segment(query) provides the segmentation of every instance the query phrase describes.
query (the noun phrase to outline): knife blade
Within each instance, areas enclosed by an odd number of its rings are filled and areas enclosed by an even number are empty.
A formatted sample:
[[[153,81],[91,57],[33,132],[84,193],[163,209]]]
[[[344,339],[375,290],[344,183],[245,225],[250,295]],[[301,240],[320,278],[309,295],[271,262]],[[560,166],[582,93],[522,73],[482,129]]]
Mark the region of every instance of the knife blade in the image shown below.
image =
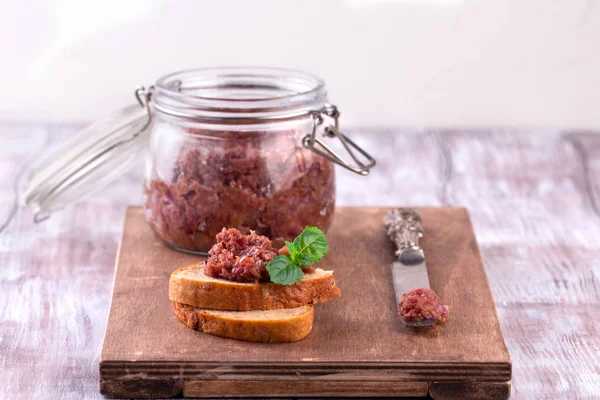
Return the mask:
[[[397,249],[395,253],[399,259],[390,265],[392,276],[395,295],[397,303],[399,303],[404,293],[416,288],[430,288],[425,260],[425,256],[423,251],[419,245],[419,239],[423,236],[423,232],[420,215],[412,209],[399,208],[393,210],[385,216],[384,221],[389,238],[395,245]]]

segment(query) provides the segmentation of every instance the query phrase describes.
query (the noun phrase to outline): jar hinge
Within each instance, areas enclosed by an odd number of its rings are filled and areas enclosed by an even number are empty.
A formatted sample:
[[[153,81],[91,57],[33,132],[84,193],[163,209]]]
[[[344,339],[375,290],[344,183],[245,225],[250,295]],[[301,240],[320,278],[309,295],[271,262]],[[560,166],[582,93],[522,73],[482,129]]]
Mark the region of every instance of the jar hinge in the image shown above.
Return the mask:
[[[376,165],[375,159],[343,133],[339,129],[339,121],[340,113],[336,106],[331,104],[325,104],[321,110],[311,112],[313,119],[313,126],[311,134],[306,135],[302,140],[303,146],[349,170],[364,176],[368,175],[371,168]],[[332,138],[337,137],[353,160],[356,165],[352,165],[343,159],[330,147],[323,141],[316,137],[317,127],[324,123],[323,114],[334,120],[334,126],[329,125],[324,128],[324,136]],[[355,150],[365,158],[366,164],[358,157]]]
[[[132,138],[132,139],[139,135],[139,134],[147,129],[151,123],[152,119],[152,114],[150,108],[150,103],[154,90],[154,86],[152,85],[147,89],[143,86],[138,86],[135,91],[135,95],[136,99],[140,105],[142,107],[146,108],[147,115],[148,117],[146,123],[141,130],[136,133]]]

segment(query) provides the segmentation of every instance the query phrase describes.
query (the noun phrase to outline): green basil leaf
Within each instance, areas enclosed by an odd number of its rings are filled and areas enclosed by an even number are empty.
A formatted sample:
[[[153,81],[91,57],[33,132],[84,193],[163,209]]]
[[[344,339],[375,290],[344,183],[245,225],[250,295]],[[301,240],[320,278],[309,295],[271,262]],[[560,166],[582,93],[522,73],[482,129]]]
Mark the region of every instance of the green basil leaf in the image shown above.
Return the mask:
[[[284,255],[279,255],[272,260],[267,264],[266,268],[270,276],[270,280],[275,283],[287,285],[293,284],[301,280],[304,276],[303,270],[288,257]]]
[[[295,245],[291,242],[285,241],[285,243],[287,247],[290,254],[290,257],[295,264],[302,266],[307,266],[312,264],[312,260],[310,258],[306,253],[302,254],[299,253],[298,250]]]
[[[294,260],[298,252],[296,248],[292,242],[285,241],[285,244],[288,250],[291,259]]]
[[[297,265],[304,266],[309,266],[314,263],[313,262],[313,261],[309,254],[305,253],[299,253],[294,260],[294,261]]]
[[[306,227],[302,233],[294,240],[293,244],[297,252],[296,257],[292,257],[292,260],[296,263],[304,266],[308,266],[315,262],[319,262],[328,251],[328,245],[325,239],[325,235],[319,228],[313,227]]]

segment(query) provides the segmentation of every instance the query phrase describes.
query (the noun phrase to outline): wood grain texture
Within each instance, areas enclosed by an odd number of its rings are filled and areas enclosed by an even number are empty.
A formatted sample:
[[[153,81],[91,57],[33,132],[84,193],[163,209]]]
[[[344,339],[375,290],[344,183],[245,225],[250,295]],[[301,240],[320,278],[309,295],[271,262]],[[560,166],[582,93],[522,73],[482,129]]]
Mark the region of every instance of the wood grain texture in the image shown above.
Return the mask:
[[[548,398],[593,400],[600,397],[600,327],[594,321],[600,320],[600,141],[598,132],[575,132],[495,130],[417,132],[398,129],[350,129],[351,137],[377,156],[378,165],[366,179],[338,169],[337,200],[339,205],[372,206],[467,206],[470,212],[513,363],[512,399]],[[31,212],[21,209],[0,240],[0,398],[40,398],[59,399],[102,398],[98,390],[98,359],[109,306],[115,257],[126,205],[143,203],[141,185],[143,166],[139,167],[112,185],[37,226],[31,223]],[[13,177],[34,153],[75,133],[81,126],[0,124],[0,218],[5,219],[14,204]]]
[[[429,395],[436,400],[467,400],[490,399],[508,399],[510,396],[510,382],[434,382],[429,385]]]
[[[184,382],[183,389],[183,397],[243,397],[253,394],[260,396],[282,396],[299,397],[316,396],[339,397],[341,393],[347,393],[351,389],[354,397],[389,397],[392,392],[394,397],[422,397],[427,396],[429,385],[425,382],[409,382],[353,381],[304,381],[300,380],[276,381],[267,384],[263,382],[236,380],[194,380]]]
[[[344,381],[348,385],[331,386],[324,394],[354,396],[353,380],[363,384],[359,391],[368,395],[400,395],[394,391],[398,382],[475,381],[508,382],[511,377],[510,358],[503,338],[494,303],[468,213],[462,208],[417,208],[423,219],[424,234],[421,245],[426,255],[431,286],[453,310],[447,323],[433,329],[416,333],[403,325],[398,315],[389,266],[395,259],[393,246],[386,234],[382,221],[388,208],[337,207],[333,225],[328,232],[329,253],[319,263],[320,268],[334,271],[336,283],[343,293],[341,298],[315,306],[314,332],[300,342],[274,345],[235,341],[191,331],[175,319],[167,293],[169,274],[179,266],[203,259],[174,251],[155,239],[140,208],[128,208],[118,259],[110,314],[100,362],[100,387],[103,394],[113,397],[139,396],[134,387],[136,379],[144,396],[165,397],[164,389],[151,382],[169,377],[184,383],[201,373],[208,381],[228,381],[237,376],[255,390],[247,393],[258,396],[275,395],[312,396],[325,389],[321,381]],[[240,394],[235,391],[218,392],[222,385],[205,383],[208,393],[202,396]],[[264,387],[265,382],[300,380],[302,385],[288,385]],[[125,392],[122,387],[123,380],[131,383]],[[150,386],[157,392],[147,391]],[[169,393],[173,384],[167,385]]]

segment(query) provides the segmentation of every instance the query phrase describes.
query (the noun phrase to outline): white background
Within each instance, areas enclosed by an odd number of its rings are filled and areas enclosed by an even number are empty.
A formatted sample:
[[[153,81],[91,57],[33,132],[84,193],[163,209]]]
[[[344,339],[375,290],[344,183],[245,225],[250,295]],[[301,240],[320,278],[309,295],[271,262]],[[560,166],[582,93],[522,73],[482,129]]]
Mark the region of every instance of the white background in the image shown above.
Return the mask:
[[[438,127],[500,127],[600,128],[600,0],[452,0],[240,1],[58,0],[49,2],[0,0],[0,121],[80,122],[93,120],[133,101],[133,89],[140,84],[151,84],[164,73],[197,66],[246,65],[281,66],[307,70],[325,78],[332,102],[342,108],[344,124],[367,126]]]

